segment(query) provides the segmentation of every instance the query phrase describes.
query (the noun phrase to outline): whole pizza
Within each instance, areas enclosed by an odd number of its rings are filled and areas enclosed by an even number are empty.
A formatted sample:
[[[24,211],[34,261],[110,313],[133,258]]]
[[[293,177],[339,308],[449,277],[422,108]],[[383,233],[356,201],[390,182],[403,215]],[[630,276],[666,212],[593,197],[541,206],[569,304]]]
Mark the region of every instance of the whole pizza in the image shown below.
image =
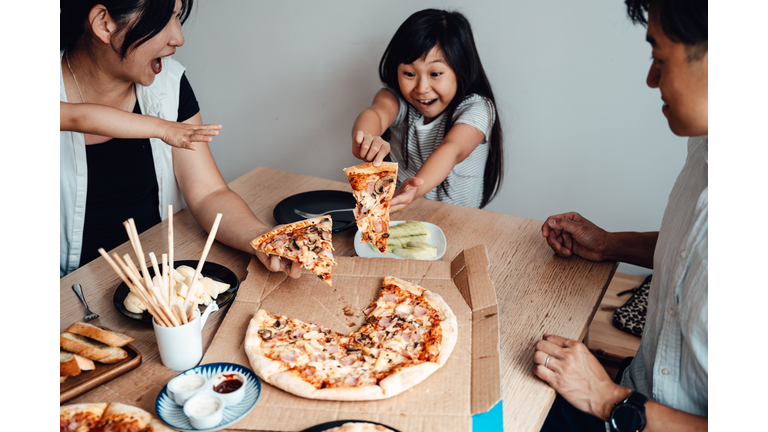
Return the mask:
[[[161,421],[153,417],[149,412],[133,406],[119,403],[84,403],[80,404],[65,405],[60,407],[60,432],[176,432]]]
[[[457,318],[442,297],[415,284],[392,277],[386,277],[377,299],[365,309],[366,323],[357,331],[344,335],[318,325],[280,315],[274,315],[261,308],[250,322],[245,339],[245,348],[251,365],[260,378],[277,387],[298,396],[313,399],[352,401],[384,399],[394,396],[418,384],[445,364],[456,343],[458,332]]]
[[[353,195],[358,203],[353,211],[363,242],[369,242],[385,255],[389,235],[390,209],[390,203],[396,188],[398,163],[383,162],[377,167],[368,162],[344,169],[353,191]]]

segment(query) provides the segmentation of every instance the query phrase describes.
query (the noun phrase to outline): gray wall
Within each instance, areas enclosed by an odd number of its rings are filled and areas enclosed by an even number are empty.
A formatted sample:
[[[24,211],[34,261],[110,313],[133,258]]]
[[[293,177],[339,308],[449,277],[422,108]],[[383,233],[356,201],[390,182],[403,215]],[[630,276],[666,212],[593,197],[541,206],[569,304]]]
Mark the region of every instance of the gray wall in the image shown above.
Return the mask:
[[[411,13],[429,7],[459,10],[471,21],[481,58],[494,90],[505,136],[506,178],[500,194],[486,209],[541,220],[552,214],[575,210],[608,230],[657,231],[670,190],[686,156],[685,139],[672,135],[661,111],[660,93],[646,86],[645,77],[650,61],[650,47],[645,41],[645,28],[631,25],[621,0],[572,1],[568,0],[443,2],[429,1],[228,1],[199,0],[184,30],[186,41],[174,57],[188,68],[187,74],[199,99],[203,121],[225,125],[211,147],[224,178],[229,182],[261,165],[345,182],[342,168],[359,163],[351,154],[351,127],[356,115],[369,105],[380,84],[377,73],[379,58],[396,29]],[[648,270],[622,264],[619,271],[648,275]]]

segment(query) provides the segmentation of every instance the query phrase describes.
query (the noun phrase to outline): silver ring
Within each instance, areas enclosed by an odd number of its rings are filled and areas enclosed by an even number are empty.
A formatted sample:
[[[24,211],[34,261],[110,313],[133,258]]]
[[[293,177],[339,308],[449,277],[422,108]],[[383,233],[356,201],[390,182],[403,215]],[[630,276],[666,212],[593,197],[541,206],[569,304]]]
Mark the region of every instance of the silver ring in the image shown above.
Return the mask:
[[[547,369],[548,368],[548,364],[550,360],[551,356],[552,355],[548,355],[545,361],[544,365]]]

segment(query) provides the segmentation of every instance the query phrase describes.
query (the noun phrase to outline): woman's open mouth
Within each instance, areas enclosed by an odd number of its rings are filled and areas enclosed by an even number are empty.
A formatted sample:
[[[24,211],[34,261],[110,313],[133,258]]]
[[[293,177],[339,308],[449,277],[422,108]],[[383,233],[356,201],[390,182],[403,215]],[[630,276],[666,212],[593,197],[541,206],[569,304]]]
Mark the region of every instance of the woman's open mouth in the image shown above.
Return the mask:
[[[159,74],[162,70],[162,63],[161,58],[156,58],[152,60],[151,65],[152,69],[155,74]]]

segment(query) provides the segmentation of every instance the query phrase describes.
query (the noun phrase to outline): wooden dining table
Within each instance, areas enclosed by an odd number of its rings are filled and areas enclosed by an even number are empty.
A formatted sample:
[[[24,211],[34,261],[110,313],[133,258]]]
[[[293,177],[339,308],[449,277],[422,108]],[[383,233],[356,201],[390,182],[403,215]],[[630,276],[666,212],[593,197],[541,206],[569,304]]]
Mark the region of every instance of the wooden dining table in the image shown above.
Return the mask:
[[[450,260],[466,249],[484,243],[490,260],[489,274],[496,292],[499,314],[501,389],[504,429],[518,431],[539,431],[555,396],[554,390],[532,373],[534,346],[544,333],[556,334],[575,340],[583,340],[603,295],[616,269],[616,262],[595,263],[575,257],[565,259],[554,255],[541,234],[542,221],[418,198],[404,210],[394,215],[392,219],[425,221],[437,225],[445,234],[447,245],[443,260]],[[103,384],[65,403],[102,401],[131,403],[154,413],[154,400],[165,382],[177,373],[162,367],[152,325],[132,319],[120,313],[113,304],[113,294],[121,281],[104,258],[98,258],[60,279],[60,331],[64,332],[71,323],[83,320],[84,308],[72,290],[72,284],[81,284],[90,308],[100,316],[91,323],[134,336],[133,346],[142,356],[142,365],[116,379]],[[298,193],[319,190],[352,191],[348,183],[309,176],[259,166],[230,183],[230,188],[240,195],[257,217],[266,224],[277,225],[272,211],[281,200]],[[185,208],[173,216],[175,260],[198,260],[209,235]],[[241,281],[245,279],[251,255],[215,241],[205,261],[220,264],[232,270]],[[166,252],[168,221],[163,221],[139,235],[144,251]],[[353,241],[355,229],[333,233],[333,244],[336,256],[356,256]],[[227,311],[226,307],[210,316],[203,331],[203,349],[209,346]],[[126,242],[113,250],[121,256],[134,253],[126,237]],[[151,391],[139,390],[139,382],[158,382]]]

